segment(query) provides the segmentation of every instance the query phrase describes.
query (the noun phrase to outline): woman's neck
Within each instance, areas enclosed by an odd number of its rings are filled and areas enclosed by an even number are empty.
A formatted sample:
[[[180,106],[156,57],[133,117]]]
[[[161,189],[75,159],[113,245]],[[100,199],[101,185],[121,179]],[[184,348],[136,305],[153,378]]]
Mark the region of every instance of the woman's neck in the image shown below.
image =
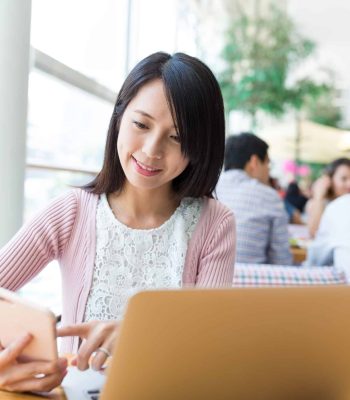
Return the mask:
[[[154,191],[150,190],[141,190],[126,185],[122,191],[108,195],[108,202],[116,218],[124,224],[132,228],[139,229],[150,229],[158,227],[169,219],[179,205],[180,201],[172,190],[169,187],[161,191],[159,189]]]

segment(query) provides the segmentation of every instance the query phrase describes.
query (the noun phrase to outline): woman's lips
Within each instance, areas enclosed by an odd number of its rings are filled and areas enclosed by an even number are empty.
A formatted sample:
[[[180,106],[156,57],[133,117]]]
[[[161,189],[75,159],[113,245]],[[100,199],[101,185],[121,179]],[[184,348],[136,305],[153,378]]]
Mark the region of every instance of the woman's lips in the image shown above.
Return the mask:
[[[137,160],[133,157],[132,158],[136,171],[144,176],[154,176],[160,173],[162,169],[158,169],[147,166],[143,164]]]

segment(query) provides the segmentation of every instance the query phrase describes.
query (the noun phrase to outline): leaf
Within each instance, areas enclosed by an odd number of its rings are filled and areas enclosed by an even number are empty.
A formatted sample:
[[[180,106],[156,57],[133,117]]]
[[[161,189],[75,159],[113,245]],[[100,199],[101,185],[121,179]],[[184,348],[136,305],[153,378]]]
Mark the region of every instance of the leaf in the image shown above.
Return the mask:
[[[250,113],[253,117],[260,110],[277,117],[282,115],[289,108],[300,110],[308,106],[311,111],[310,104],[326,93],[329,84],[316,82],[310,77],[306,77],[295,82],[291,85],[287,83],[294,70],[301,65],[312,55],[316,48],[315,43],[309,39],[302,36],[298,31],[293,20],[280,8],[274,5],[270,6],[270,12],[256,17],[249,15],[238,4],[238,11],[232,15],[226,34],[226,43],[221,53],[224,67],[218,77],[225,103],[226,111],[239,110]]]

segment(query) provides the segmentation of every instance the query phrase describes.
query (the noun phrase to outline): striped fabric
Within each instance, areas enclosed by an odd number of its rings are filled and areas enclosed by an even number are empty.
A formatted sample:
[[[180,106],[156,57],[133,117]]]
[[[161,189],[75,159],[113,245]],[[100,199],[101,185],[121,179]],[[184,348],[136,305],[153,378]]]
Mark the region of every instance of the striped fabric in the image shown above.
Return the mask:
[[[62,324],[69,324],[82,322],[92,279],[96,248],[96,208],[98,196],[79,189],[71,191],[55,200],[43,211],[36,216],[32,221],[21,229],[17,234],[0,252],[0,286],[13,290],[17,290],[32,279],[52,260],[58,260],[61,270],[63,296],[63,307]],[[232,212],[216,200],[205,198],[203,206],[203,210],[189,244],[185,259],[183,278],[183,286],[219,287],[232,285],[235,248],[235,224]],[[78,338],[64,338],[62,352],[75,352],[78,347]]]
[[[333,267],[314,267],[308,268],[287,266],[236,263],[235,268],[233,284],[234,287],[253,287],[276,286],[292,286],[345,284],[347,283],[345,273],[336,269]]]
[[[250,178],[243,170],[228,170],[221,175],[219,182],[216,188],[216,193],[219,200],[233,211],[236,219],[237,239],[237,249],[236,258],[237,262],[263,264],[292,265],[292,259],[289,249],[288,236],[288,219],[283,204],[276,191],[254,179]]]

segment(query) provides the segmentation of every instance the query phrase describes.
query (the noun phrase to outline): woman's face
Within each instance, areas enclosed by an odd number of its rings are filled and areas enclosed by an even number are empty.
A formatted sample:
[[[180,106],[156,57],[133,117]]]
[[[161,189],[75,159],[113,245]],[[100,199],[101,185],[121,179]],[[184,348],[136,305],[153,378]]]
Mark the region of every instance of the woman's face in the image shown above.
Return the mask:
[[[332,178],[332,184],[333,190],[335,197],[341,196],[341,195],[345,194],[350,193],[350,167],[345,165],[340,165],[336,170]]]
[[[181,152],[181,146],[167,101],[163,82],[158,79],[146,84],[140,89],[124,111],[120,126],[118,140],[118,153],[122,167],[128,181],[131,185],[140,189],[170,189],[172,180],[181,174],[190,162]]]

